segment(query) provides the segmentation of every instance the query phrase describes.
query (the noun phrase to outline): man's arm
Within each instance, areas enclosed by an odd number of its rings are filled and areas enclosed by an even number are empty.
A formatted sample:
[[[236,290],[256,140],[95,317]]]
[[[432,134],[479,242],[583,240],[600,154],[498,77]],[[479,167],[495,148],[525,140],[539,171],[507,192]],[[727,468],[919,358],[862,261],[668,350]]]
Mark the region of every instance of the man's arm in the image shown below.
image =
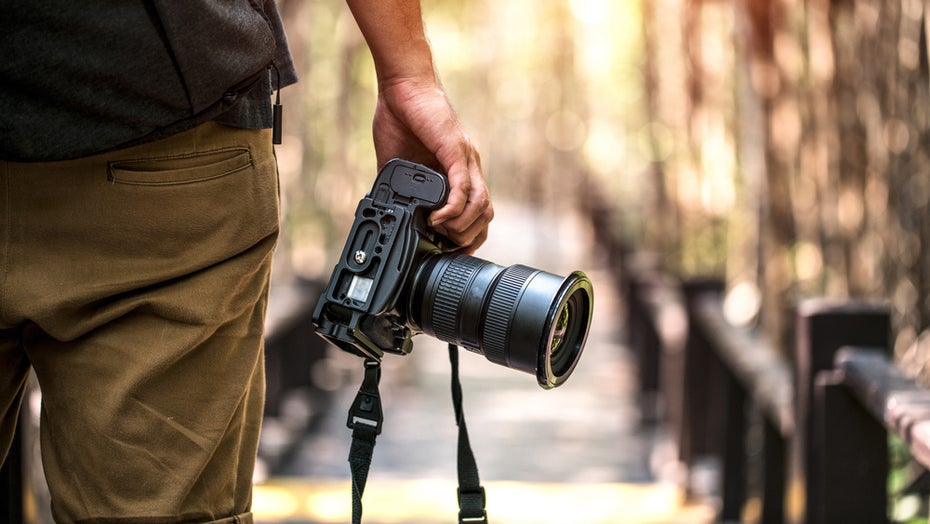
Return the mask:
[[[450,192],[447,204],[430,215],[431,225],[471,253],[487,238],[488,225],[494,213],[481,168],[480,157],[474,145],[465,133],[442,88],[435,73],[430,46],[425,34],[419,0],[347,0],[348,5],[372,53],[378,81],[378,100],[373,121],[374,142],[379,167],[392,158],[400,157],[444,171],[449,178]]]
[[[435,77],[430,46],[425,34],[419,0],[345,0],[349,7],[368,45],[373,57],[379,82],[408,78]]]

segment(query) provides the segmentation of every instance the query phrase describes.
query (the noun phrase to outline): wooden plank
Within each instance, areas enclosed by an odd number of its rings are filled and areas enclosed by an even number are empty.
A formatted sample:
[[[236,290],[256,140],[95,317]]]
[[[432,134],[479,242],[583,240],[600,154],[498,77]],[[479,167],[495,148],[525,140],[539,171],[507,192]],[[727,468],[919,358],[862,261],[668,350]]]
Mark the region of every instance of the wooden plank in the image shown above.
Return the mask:
[[[924,466],[930,468],[930,390],[924,388],[903,373],[882,348],[860,348],[848,347],[841,350],[836,357],[836,367],[843,372],[845,383],[875,419],[879,421],[908,445],[914,458]]]
[[[690,314],[691,321],[701,326],[704,336],[744,387],[755,405],[783,436],[790,436],[794,429],[794,387],[790,361],[782,355],[763,337],[749,329],[734,326],[725,319],[720,298],[705,294],[694,301]]]

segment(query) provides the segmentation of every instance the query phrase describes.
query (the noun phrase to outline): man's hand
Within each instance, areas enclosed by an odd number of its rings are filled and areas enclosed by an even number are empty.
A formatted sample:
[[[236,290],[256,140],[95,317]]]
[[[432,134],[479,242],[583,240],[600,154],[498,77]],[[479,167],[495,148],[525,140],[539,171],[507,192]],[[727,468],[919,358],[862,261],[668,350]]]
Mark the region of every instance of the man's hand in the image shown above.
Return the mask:
[[[445,173],[449,179],[450,191],[447,204],[430,215],[430,225],[462,247],[465,253],[472,253],[485,241],[494,212],[484,179],[478,152],[464,131],[434,72],[431,52],[424,33],[418,0],[347,0],[372,53],[378,77],[379,94],[373,122],[373,136],[379,168],[392,158],[401,158],[420,163]]]
[[[432,227],[461,246],[466,253],[473,253],[487,238],[488,226],[494,215],[489,193],[484,181],[479,154],[467,136],[438,84],[422,85],[413,80],[381,87],[373,125],[376,154],[380,165],[395,157],[407,159],[444,172],[449,179],[450,191],[446,205],[430,214],[429,220]]]

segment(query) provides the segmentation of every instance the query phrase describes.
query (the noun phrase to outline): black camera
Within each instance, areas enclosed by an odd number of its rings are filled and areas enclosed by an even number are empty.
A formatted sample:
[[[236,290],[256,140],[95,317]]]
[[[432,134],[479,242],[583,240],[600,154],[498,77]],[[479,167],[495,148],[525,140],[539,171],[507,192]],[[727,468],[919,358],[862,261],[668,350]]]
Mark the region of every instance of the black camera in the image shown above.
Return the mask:
[[[593,286],[585,274],[577,270],[565,278],[520,264],[505,268],[481,259],[455,252],[456,245],[427,226],[428,214],[444,205],[449,191],[447,177],[419,164],[397,159],[389,161],[379,173],[370,192],[357,205],[354,224],[327,286],[317,304],[312,318],[319,334],[347,352],[380,361],[384,353],[408,354],[412,349],[412,336],[421,332],[481,354],[492,362],[536,375],[539,386],[549,389],[562,384],[573,371],[583,350],[593,313]]]

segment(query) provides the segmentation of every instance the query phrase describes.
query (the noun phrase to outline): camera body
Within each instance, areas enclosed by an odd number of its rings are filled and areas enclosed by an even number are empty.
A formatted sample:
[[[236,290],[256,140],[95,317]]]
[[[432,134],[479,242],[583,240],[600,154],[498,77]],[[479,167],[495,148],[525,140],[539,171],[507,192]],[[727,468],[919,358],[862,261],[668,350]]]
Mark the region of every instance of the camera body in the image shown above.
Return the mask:
[[[427,227],[427,215],[445,204],[449,189],[446,177],[421,165],[401,159],[393,159],[380,170],[371,190],[359,203],[355,213],[355,220],[329,282],[315,309],[313,317],[317,332],[344,350],[363,357],[380,360],[385,352],[407,354],[412,350],[412,337],[415,333],[407,323],[405,311],[398,306],[404,295],[404,286],[424,255],[446,251],[454,247],[451,242]]]
[[[313,318],[317,333],[344,350],[365,358],[380,361],[384,353],[408,354],[412,349],[412,337],[420,332],[485,356],[491,362],[535,375],[540,386],[547,389],[561,385],[574,370],[586,340],[593,313],[593,286],[585,274],[577,270],[564,277],[519,264],[505,267],[455,251],[456,245],[427,226],[427,215],[445,204],[449,190],[447,177],[421,165],[398,159],[390,160],[378,174],[370,192],[358,203],[352,227],[329,282],[315,307]]]

